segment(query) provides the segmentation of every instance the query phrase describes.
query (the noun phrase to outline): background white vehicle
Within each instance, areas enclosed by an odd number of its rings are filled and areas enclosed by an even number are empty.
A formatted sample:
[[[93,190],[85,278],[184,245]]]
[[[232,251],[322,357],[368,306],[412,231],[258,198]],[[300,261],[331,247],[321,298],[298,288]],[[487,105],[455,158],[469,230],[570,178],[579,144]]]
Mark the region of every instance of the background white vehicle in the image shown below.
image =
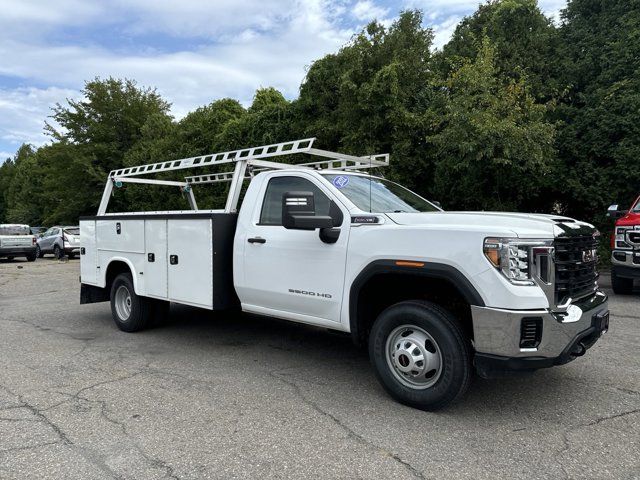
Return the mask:
[[[80,231],[79,226],[53,226],[45,231],[37,240],[37,254],[38,258],[42,258],[46,254],[53,254],[55,258],[60,259],[66,255],[73,259],[80,251]]]
[[[9,259],[17,257],[25,257],[29,261],[35,261],[37,257],[36,254],[36,237],[31,234],[29,225],[19,224],[0,224],[0,258],[5,257]]]
[[[213,310],[239,307],[244,311],[350,332],[355,342],[367,346],[375,372],[385,389],[399,401],[423,409],[438,409],[459,398],[467,389],[473,369],[485,378],[515,370],[531,370],[565,363],[585,353],[608,328],[607,296],[597,288],[596,255],[597,231],[590,225],[566,217],[494,212],[445,212],[432,203],[388,180],[363,174],[361,170],[388,165],[389,155],[358,157],[312,148],[314,138],[111,171],[97,216],[81,218],[81,303],[110,300],[114,321],[125,332],[144,329],[155,316],[166,315],[170,301]],[[188,196],[192,211],[106,213],[112,191],[126,182],[177,186]],[[198,210],[193,188],[198,185],[231,181],[225,210]],[[146,174],[233,163],[234,171],[187,177],[181,182],[143,178]],[[294,154],[321,156],[324,160],[298,165],[273,162],[272,158]],[[238,214],[239,197],[246,179],[250,181]]]

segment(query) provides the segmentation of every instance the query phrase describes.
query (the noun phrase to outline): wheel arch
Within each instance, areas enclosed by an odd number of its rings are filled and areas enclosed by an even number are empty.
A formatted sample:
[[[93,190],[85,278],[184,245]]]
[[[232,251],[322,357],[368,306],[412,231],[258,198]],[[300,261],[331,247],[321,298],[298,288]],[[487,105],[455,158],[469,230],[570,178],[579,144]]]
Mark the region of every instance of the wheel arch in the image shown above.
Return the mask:
[[[470,305],[485,306],[485,302],[477,290],[463,273],[451,265],[433,262],[405,262],[397,260],[384,259],[371,262],[360,272],[351,285],[349,295],[349,322],[352,338],[358,344],[365,344],[372,323],[382,310],[400,301],[422,298],[440,304],[460,316],[466,334],[473,339]]]
[[[132,263],[129,259],[122,257],[113,257],[109,262],[105,271],[105,289],[109,291],[114,280],[120,273],[131,273],[135,293],[139,295],[138,280],[135,274],[135,269]]]

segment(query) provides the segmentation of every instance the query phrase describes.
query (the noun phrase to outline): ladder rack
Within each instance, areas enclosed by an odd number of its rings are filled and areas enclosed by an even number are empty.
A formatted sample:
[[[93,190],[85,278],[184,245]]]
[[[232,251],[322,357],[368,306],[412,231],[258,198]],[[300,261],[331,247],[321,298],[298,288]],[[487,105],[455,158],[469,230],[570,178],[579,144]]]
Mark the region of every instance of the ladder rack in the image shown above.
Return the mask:
[[[381,154],[361,157],[313,148],[314,138],[306,138],[292,141],[237,150],[192,157],[112,170],[109,174],[97,215],[104,215],[114,186],[118,187],[125,183],[136,183],[178,186],[186,194],[192,210],[198,209],[192,189],[192,185],[227,182],[231,184],[224,212],[235,212],[243,181],[262,171],[273,169],[283,169],[298,168],[318,170],[329,169],[347,171],[357,171],[389,165],[389,154]],[[183,182],[140,178],[146,175],[191,168],[197,168],[236,163],[233,171],[185,177]],[[296,164],[271,161],[275,157],[282,157],[296,154],[305,154],[325,158],[325,160]]]

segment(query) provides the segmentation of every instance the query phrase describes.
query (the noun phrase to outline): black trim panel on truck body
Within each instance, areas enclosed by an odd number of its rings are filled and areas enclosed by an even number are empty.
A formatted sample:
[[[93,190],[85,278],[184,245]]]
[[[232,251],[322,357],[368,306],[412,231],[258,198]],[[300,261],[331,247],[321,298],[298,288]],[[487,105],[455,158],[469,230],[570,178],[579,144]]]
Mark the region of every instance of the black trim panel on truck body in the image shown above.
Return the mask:
[[[376,275],[383,274],[404,274],[427,278],[447,280],[456,288],[469,304],[484,307],[485,303],[479,293],[466,277],[454,267],[449,265],[431,262],[414,262],[425,264],[421,267],[398,266],[395,262],[402,261],[398,259],[385,259],[371,262],[360,272],[351,285],[349,299],[349,317],[351,334],[354,339],[359,339],[358,322],[358,299],[360,292],[365,284]]]

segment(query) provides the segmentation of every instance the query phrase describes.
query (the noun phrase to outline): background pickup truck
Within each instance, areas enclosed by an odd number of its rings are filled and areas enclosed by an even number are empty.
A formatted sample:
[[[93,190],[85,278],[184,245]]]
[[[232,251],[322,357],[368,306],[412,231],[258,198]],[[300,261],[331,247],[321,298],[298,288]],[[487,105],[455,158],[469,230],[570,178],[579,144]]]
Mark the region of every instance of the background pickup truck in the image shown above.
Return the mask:
[[[0,258],[5,257],[11,259],[17,257],[26,257],[29,262],[35,261],[37,257],[36,252],[36,237],[32,235],[28,225],[16,224],[0,224]]]
[[[612,267],[611,271],[612,287],[616,294],[629,294],[633,293],[634,280],[640,280],[640,197],[638,197],[628,210],[619,210],[617,204],[609,206],[608,215],[616,220],[614,231],[611,237],[611,246],[612,254],[611,259]]]
[[[488,212],[445,212],[433,203],[389,180],[364,174],[362,170],[388,165],[388,155],[358,157],[312,148],[313,138],[111,171],[97,216],[81,218],[81,303],[110,300],[114,322],[124,331],[138,331],[168,312],[169,301],[212,310],[240,308],[244,311],[349,332],[357,344],[367,345],[374,370],[383,387],[399,401],[418,408],[436,410],[461,397],[469,385],[473,368],[485,378],[515,370],[530,370],[562,364],[584,354],[608,328],[607,296],[597,287],[596,252],[598,232],[589,224],[562,216]],[[106,213],[111,194],[125,182],[176,186],[188,197],[192,210],[173,212]],[[198,210],[193,188],[225,181],[231,182],[224,210]],[[142,178],[148,173],[234,164],[234,171],[186,177],[184,183]],[[325,160],[296,165],[271,161],[275,157],[294,154],[321,156]],[[238,212],[239,198],[246,180],[250,181]]]

